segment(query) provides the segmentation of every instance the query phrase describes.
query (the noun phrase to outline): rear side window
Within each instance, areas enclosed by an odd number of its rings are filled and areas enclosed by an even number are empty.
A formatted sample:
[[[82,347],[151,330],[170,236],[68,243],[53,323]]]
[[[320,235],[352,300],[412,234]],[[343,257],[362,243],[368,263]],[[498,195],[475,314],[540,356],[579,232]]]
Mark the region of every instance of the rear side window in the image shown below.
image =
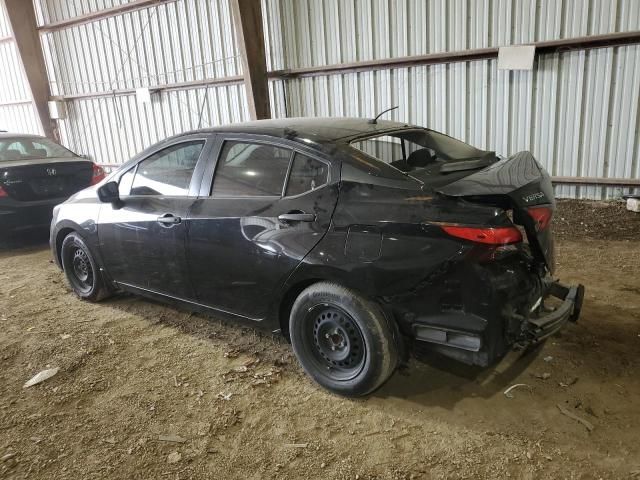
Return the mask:
[[[156,153],[139,163],[132,183],[130,195],[147,195],[180,196],[187,195],[193,173],[201,151],[204,145],[205,141],[191,141],[170,146]]]
[[[328,179],[328,166],[324,163],[300,153],[296,153],[291,170],[286,191],[286,196],[292,196],[315,190],[326,183]]]
[[[277,196],[281,196],[292,152],[288,149],[271,145],[236,141],[226,141],[218,160],[211,195],[215,197]]]

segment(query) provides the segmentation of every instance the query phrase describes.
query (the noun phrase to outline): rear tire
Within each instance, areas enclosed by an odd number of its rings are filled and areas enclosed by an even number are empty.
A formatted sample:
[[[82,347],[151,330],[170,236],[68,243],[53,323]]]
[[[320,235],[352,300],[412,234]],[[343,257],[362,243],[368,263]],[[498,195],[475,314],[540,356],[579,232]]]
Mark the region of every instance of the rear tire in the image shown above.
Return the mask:
[[[86,244],[78,234],[74,232],[66,236],[63,241],[61,249],[61,254],[62,264],[68,283],[78,297],[83,300],[94,302],[98,302],[108,297],[111,293],[104,280],[100,272],[99,267]]]
[[[340,395],[354,397],[366,395],[377,389],[392,375],[398,364],[398,348],[394,339],[394,330],[379,304],[360,295],[349,289],[333,283],[321,282],[308,287],[297,298],[292,308],[289,324],[289,331],[294,352],[305,372],[324,388]]]

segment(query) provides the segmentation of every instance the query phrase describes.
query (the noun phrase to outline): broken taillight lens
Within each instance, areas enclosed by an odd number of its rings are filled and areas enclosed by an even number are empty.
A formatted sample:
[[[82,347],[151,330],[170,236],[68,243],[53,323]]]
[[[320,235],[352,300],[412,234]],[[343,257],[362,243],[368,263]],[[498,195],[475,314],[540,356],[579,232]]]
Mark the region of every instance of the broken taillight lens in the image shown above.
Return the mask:
[[[474,227],[451,225],[441,225],[441,228],[448,234],[455,237],[464,239],[475,242],[491,245],[506,245],[522,242],[522,236],[519,230],[515,227]]]
[[[95,185],[101,181],[105,178],[106,174],[103,168],[96,164],[93,164],[93,170],[91,182],[91,185]]]
[[[552,219],[553,211],[550,207],[543,206],[541,207],[531,207],[527,209],[528,214],[534,221],[536,232],[539,232],[546,229],[549,225]]]

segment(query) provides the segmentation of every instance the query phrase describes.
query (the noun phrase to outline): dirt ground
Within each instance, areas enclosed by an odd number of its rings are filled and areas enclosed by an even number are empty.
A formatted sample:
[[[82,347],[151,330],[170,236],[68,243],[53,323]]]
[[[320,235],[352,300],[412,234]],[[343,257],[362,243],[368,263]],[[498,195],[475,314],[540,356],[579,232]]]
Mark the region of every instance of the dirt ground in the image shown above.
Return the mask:
[[[347,400],[322,391],[303,374],[284,340],[130,296],[120,296],[95,306],[74,298],[43,243],[46,234],[8,244],[0,252],[0,478],[77,479],[193,479],[330,478],[334,479],[539,478],[599,479],[640,478],[640,215],[627,212],[618,204],[561,202],[557,217],[559,277],[566,282],[583,282],[587,290],[582,319],[531,353],[514,352],[494,367],[483,371],[444,361],[425,364],[414,361],[374,395],[362,400]],[[59,366],[59,374],[32,388],[22,385],[37,372]],[[522,384],[509,398],[502,393],[514,384]]]

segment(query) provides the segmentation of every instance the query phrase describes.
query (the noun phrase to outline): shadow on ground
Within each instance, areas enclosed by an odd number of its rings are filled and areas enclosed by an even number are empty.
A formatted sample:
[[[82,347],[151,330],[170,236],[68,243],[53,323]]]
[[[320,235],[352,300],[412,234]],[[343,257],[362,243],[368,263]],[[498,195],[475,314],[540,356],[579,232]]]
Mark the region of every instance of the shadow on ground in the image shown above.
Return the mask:
[[[29,249],[37,249],[48,248],[49,233],[49,229],[45,227],[44,228],[30,229],[13,232],[0,232],[0,258],[14,255],[16,250]]]
[[[460,401],[469,397],[489,398],[509,387],[530,365],[540,353],[540,346],[524,351],[510,352],[498,363],[486,368],[466,365],[438,355],[426,353],[420,354],[405,367],[396,372],[386,384],[371,396],[381,400],[395,398],[405,399],[425,406],[436,405],[442,408],[451,409]],[[137,315],[152,325],[163,325],[178,329],[181,333],[205,340],[230,341],[229,349],[240,347],[241,351],[256,353],[265,361],[270,361],[291,371],[301,371],[288,342],[282,337],[243,322],[228,321],[202,312],[193,312],[182,306],[166,305],[158,301],[127,294],[120,294],[104,302],[111,307]],[[243,339],[238,344],[238,335]]]

